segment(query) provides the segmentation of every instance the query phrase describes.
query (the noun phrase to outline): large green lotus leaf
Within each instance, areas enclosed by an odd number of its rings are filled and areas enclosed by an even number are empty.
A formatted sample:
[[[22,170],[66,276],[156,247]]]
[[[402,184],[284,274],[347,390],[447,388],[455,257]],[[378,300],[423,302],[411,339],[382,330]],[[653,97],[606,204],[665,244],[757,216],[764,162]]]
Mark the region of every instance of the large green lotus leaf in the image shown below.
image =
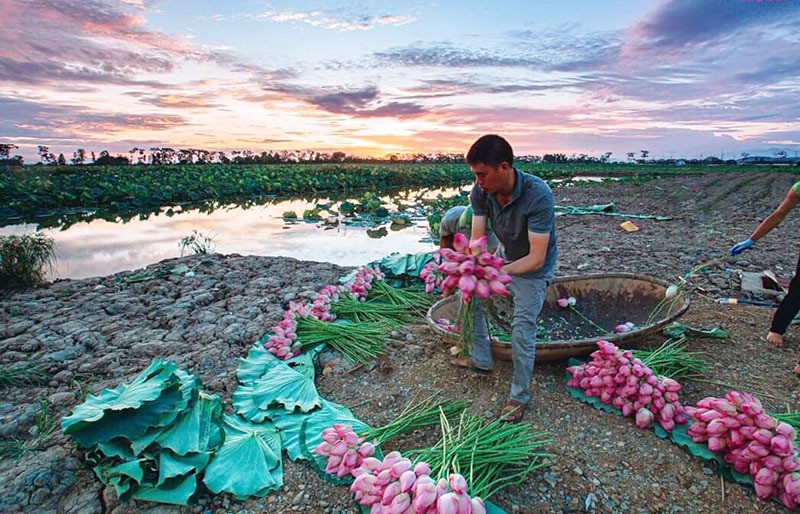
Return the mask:
[[[172,385],[177,378],[173,374],[176,368],[173,363],[159,359],[154,359],[148,368],[141,373],[129,384],[124,384],[117,389],[105,389],[97,395],[90,395],[84,403],[75,407],[71,414],[62,419],[62,428],[66,434],[70,434],[73,426],[98,421],[105,415],[107,410],[122,410],[140,407],[142,403],[155,400],[160,396],[162,390]]]
[[[324,345],[316,345],[308,351],[305,350],[300,354],[286,361],[286,364],[291,368],[313,381],[315,377],[314,357],[320,352]]]
[[[250,385],[269,371],[274,367],[283,363],[280,359],[270,353],[264,346],[254,345],[250,350],[246,359],[241,359],[236,373],[238,381],[244,385]]]
[[[170,479],[191,473],[199,474],[205,468],[209,461],[211,454],[210,452],[205,452],[188,455],[177,455],[168,450],[164,449],[158,454],[159,462],[159,477],[156,486],[160,487]]]
[[[157,426],[167,426],[172,424],[179,415],[183,413],[192,402],[197,399],[200,388],[200,382],[195,376],[181,369],[176,369],[175,372],[180,383],[180,399],[173,410],[165,414],[159,422]]]
[[[166,483],[156,487],[144,485],[139,487],[133,492],[131,497],[135,499],[163,503],[182,505],[188,505],[191,498],[197,490],[197,476],[194,472],[185,476],[180,476],[166,482]]]
[[[138,459],[127,461],[114,465],[110,465],[107,463],[101,463],[92,469],[103,484],[114,486],[119,497],[122,498],[135,486],[142,482],[144,475],[144,471],[145,459]]]
[[[122,439],[115,439],[105,443],[98,443],[95,448],[104,455],[105,458],[118,458],[124,460],[132,460],[136,457],[131,450],[130,446]]]
[[[213,493],[228,492],[241,499],[251,496],[262,496],[281,487],[283,482],[280,439],[277,428],[270,422],[256,424],[250,423],[237,416],[225,415],[224,422],[225,442],[208,464],[203,481]]]
[[[293,411],[298,406],[303,413],[319,406],[320,399],[313,380],[292,369],[284,363],[273,366],[268,373],[261,378],[253,382],[252,386],[240,385],[233,394],[233,403],[237,413],[254,422],[260,422],[267,418],[267,409],[277,404],[282,404],[286,410]]]
[[[218,395],[210,395],[200,391],[198,398],[188,410],[173,424],[165,430],[159,433],[157,441],[160,446],[170,449],[179,455],[185,455],[189,453],[203,452],[215,448],[222,443],[222,403]]]
[[[105,415],[98,420],[90,423],[80,423],[72,424],[64,431],[70,434],[79,446],[87,447],[99,443],[109,441],[116,437],[120,437],[135,440],[143,436],[150,427],[157,426],[165,416],[171,416],[170,412],[178,406],[182,400],[181,385],[177,382],[172,386],[159,392],[162,393],[152,401],[142,402],[138,407],[117,410],[115,405],[110,409],[105,411]]]
[[[270,411],[270,417],[275,425],[279,428],[282,445],[291,459],[295,461],[308,458],[308,454],[322,441],[321,436],[322,430],[337,424],[350,424],[356,432],[363,431],[371,427],[356,418],[348,408],[320,397],[321,408],[306,413],[298,412],[288,412],[282,409],[274,409]],[[301,430],[305,421],[306,433],[303,438],[307,447],[301,446]]]

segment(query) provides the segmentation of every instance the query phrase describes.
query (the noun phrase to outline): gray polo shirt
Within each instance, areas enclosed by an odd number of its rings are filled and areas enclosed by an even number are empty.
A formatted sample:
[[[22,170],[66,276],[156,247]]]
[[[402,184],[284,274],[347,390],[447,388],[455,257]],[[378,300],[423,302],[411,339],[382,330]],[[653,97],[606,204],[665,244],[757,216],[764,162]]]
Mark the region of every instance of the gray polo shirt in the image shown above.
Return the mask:
[[[510,261],[515,261],[527,255],[530,251],[528,231],[536,233],[548,233],[550,236],[544,264],[541,268],[526,274],[525,276],[550,279],[554,276],[557,256],[557,247],[555,227],[554,198],[550,187],[540,178],[514,169],[516,178],[513,192],[510,201],[501,209],[497,201],[495,193],[486,194],[476,183],[469,194],[474,216],[487,216],[491,222],[493,231],[502,244],[505,258]]]

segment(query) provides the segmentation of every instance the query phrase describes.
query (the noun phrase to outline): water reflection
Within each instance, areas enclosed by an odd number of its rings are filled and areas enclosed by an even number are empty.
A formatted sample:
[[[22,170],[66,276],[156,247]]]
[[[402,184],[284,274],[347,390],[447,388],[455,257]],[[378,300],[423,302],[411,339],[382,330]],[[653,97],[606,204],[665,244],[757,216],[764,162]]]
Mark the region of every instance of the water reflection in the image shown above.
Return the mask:
[[[164,208],[158,214],[116,222],[100,219],[75,223],[62,230],[45,227],[40,231],[55,238],[58,260],[54,277],[75,279],[113,274],[120,271],[138,269],[161,260],[180,256],[179,241],[196,230],[206,235],[213,234],[217,252],[227,254],[236,253],[244,255],[285,256],[303,260],[330,262],[346,266],[361,265],[381,258],[393,252],[412,253],[432,250],[436,248],[429,236],[428,226],[421,201],[435,199],[439,194],[446,198],[467,190],[463,188],[408,190],[379,198],[391,216],[371,219],[347,216],[339,213],[340,200],[329,198],[290,200],[256,205],[190,209]],[[303,212],[316,208],[317,204],[330,204],[335,214],[320,211],[329,221],[306,222],[302,220],[288,222],[283,219],[284,212],[294,211],[302,218]],[[36,224],[19,224],[0,228],[0,235],[19,234],[36,231]],[[410,224],[392,223],[392,217],[408,219]],[[401,208],[404,216],[396,216]]]

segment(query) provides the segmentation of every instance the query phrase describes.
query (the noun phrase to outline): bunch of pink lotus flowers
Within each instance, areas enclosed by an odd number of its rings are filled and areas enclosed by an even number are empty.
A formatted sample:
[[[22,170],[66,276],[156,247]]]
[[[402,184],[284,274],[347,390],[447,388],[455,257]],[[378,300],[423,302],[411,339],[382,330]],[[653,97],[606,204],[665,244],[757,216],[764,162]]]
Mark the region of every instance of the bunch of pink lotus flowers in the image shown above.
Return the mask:
[[[273,335],[269,337],[264,346],[270,353],[283,360],[287,360],[299,354],[301,350],[300,344],[297,340],[295,318],[290,309],[284,312],[284,319],[271,328]],[[291,307],[294,302],[289,302]]]
[[[796,455],[797,448],[794,444],[795,430],[791,425],[779,421],[765,413],[761,404],[756,398],[745,392],[729,391],[724,398],[707,397],[698,402],[696,407],[687,407],[686,412],[695,421],[687,432],[694,442],[707,442],[710,451],[723,453],[723,457],[738,473],[748,473],[754,477],[754,484],[757,496],[763,500],[777,495],[785,506],[791,509],[800,504],[800,463]]]
[[[396,451],[392,451],[381,461],[375,458],[365,458],[360,468],[353,471],[355,479],[350,489],[359,503],[370,507],[370,514],[485,514],[486,510],[483,501],[478,497],[470,497],[467,492],[467,482],[461,474],[449,474],[449,480],[442,478],[435,481],[429,474],[431,469],[427,463],[421,461],[415,465]]]
[[[636,425],[640,428],[646,428],[656,421],[665,431],[671,431],[675,425],[687,423],[683,407],[679,402],[678,394],[682,386],[673,379],[656,376],[650,368],[634,357],[630,350],[620,350],[609,341],[597,341],[599,349],[591,354],[592,360],[584,364],[567,368],[572,377],[566,384],[570,387],[576,387],[582,389],[585,395],[591,397],[599,397],[602,402],[621,410],[623,416],[628,417],[635,415]]]
[[[340,478],[351,475],[353,471],[361,466],[364,459],[372,456],[374,452],[374,445],[368,442],[361,442],[350,424],[335,424],[331,427],[324,429],[322,433],[322,442],[313,450],[314,454],[327,458],[325,472],[329,474],[335,474]]]
[[[496,257],[487,251],[488,236],[483,236],[470,242],[462,233],[455,233],[453,240],[453,249],[444,248],[439,251],[444,261],[438,266],[438,271],[443,273],[446,277],[441,284],[442,291],[453,291],[457,288],[461,293],[461,299],[464,304],[468,303],[473,295],[480,299],[488,299],[491,294],[505,296],[509,295],[506,285],[511,281],[511,277],[501,269],[506,262],[500,257]]]
[[[343,292],[350,293],[354,298],[364,301],[374,279],[382,279],[384,275],[377,268],[363,267],[357,271],[356,275],[352,281],[342,286],[327,285],[322,288],[310,306],[295,302],[290,302],[288,310],[284,311],[284,319],[277,325],[271,328],[273,335],[269,337],[264,346],[269,352],[283,360],[287,360],[300,354],[301,347],[296,334],[296,318],[312,317],[324,321],[333,321],[337,318],[330,311],[330,304],[338,299],[339,294]]]
[[[340,291],[348,292],[355,298],[361,301],[365,301],[367,294],[372,286],[372,281],[375,279],[382,280],[385,276],[379,269],[365,266],[359,268],[355,276],[352,281],[342,287]]]
[[[426,294],[432,293],[436,288],[440,287],[444,279],[443,275],[438,269],[442,259],[441,258],[440,252],[437,251],[432,253],[433,259],[424,266],[419,275],[420,279],[424,280]]]

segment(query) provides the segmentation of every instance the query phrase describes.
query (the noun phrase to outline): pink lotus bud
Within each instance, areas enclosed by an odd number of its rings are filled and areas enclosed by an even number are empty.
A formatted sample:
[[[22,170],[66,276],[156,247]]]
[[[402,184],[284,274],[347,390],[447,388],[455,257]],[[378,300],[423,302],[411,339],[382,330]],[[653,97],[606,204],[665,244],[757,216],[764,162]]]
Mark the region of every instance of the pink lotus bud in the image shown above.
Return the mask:
[[[391,503],[389,513],[392,514],[405,514],[410,506],[411,504],[411,498],[409,494],[404,492],[395,497]]]
[[[654,416],[652,412],[646,408],[640,408],[636,415],[636,426],[643,429],[646,428],[653,422]]]
[[[419,477],[421,475],[426,475],[430,473],[430,467],[427,462],[421,461],[416,464],[413,469],[414,473]]]
[[[486,253],[486,249],[488,241],[488,236],[484,235],[474,240],[471,240],[469,244],[469,253],[474,256],[478,256]]]
[[[723,414],[731,416],[735,416],[739,413],[737,408],[732,404],[726,400],[720,398],[716,398],[711,401],[711,405],[713,409]]]
[[[753,439],[757,441],[761,444],[766,446],[770,445],[770,442],[774,435],[772,431],[765,429],[758,428],[754,431],[753,435]]]
[[[762,463],[764,467],[769,469],[777,473],[782,473],[784,470],[783,465],[782,467],[783,459],[775,455],[768,455],[762,459]]]
[[[770,447],[775,454],[779,456],[784,457],[792,455],[792,444],[791,440],[784,435],[777,435],[772,438],[770,443]]]
[[[719,419],[715,419],[708,423],[706,429],[707,433],[711,436],[715,436],[720,437],[724,435],[728,430],[724,423]]]
[[[778,425],[778,421],[771,416],[765,413],[757,414],[754,419],[757,427],[770,430],[775,430]]]
[[[386,470],[390,468],[394,464],[402,459],[402,454],[398,451],[392,451],[384,456],[382,464],[382,469]]]
[[[775,430],[776,434],[785,436],[790,439],[794,441],[795,435],[795,429],[790,425],[784,422],[780,422],[776,425]]]
[[[339,457],[343,457],[345,453],[346,453],[348,449],[348,445],[342,440],[337,440],[333,445],[330,451],[330,455],[334,455]]]
[[[758,498],[763,500],[769,498],[773,495],[775,487],[771,485],[765,485],[755,484],[754,487]]]
[[[483,500],[478,496],[470,498],[471,506],[471,510],[472,514],[486,514],[486,509]]]
[[[712,409],[705,410],[700,413],[698,408],[698,413],[697,418],[701,421],[708,423],[715,419],[720,419],[723,415],[717,411]]]
[[[477,281],[475,290],[475,294],[478,298],[483,300],[488,299],[492,292],[490,288],[489,284],[485,279],[481,279]]]
[[[674,418],[675,412],[674,406],[671,404],[665,404],[660,410],[659,414],[662,419],[671,420]],[[655,405],[655,400],[654,403]]]
[[[381,502],[382,505],[387,506],[391,505],[396,496],[401,493],[401,487],[399,482],[395,481],[388,484],[384,491]]]
[[[779,495],[781,501],[788,509],[792,510],[796,508],[798,504],[796,500],[798,495],[789,494],[786,490]]]
[[[669,432],[673,430],[675,425],[675,423],[672,419],[666,420],[668,419],[663,419],[659,421],[660,426],[666,431]]]
[[[633,405],[630,403],[625,403],[622,407],[622,413],[624,417],[630,417],[633,413],[634,412]]]
[[[736,417],[726,416],[718,420],[724,424],[726,428],[731,429],[735,429],[740,428],[741,424]]]
[[[375,448],[373,444],[369,442],[365,442],[361,444],[358,450],[358,455],[363,459],[372,456]]]
[[[469,246],[469,241],[465,235],[459,232],[453,235],[453,249],[457,252],[463,253]]]
[[[617,333],[625,333],[630,331],[630,329],[627,325],[623,324],[619,324],[614,327],[614,332]]]
[[[712,452],[722,452],[727,448],[727,444],[725,439],[720,437],[714,436],[710,436],[707,441],[708,447]]]
[[[412,507],[414,510],[415,514],[423,514],[427,512],[429,507],[432,506],[437,499],[437,490],[435,485],[432,481],[425,484],[423,488],[417,488],[412,503]]]
[[[474,262],[470,260],[466,260],[458,266],[458,270],[459,274],[464,275],[472,275],[474,271],[475,265],[474,267]]]
[[[570,306],[569,305],[567,298],[558,298],[556,301],[557,305],[562,308],[566,308]]]
[[[355,448],[358,444],[358,437],[355,432],[351,430],[351,431],[345,433],[343,438],[348,447]]]
[[[454,493],[445,493],[438,498],[437,503],[437,510],[438,514],[458,514],[458,496]]]
[[[391,473],[394,478],[397,479],[405,472],[411,469],[412,465],[411,460],[404,458],[391,465]]]
[[[477,280],[471,275],[462,275],[458,281],[458,286],[460,290],[464,293],[471,294],[475,289]]]
[[[402,493],[408,491],[413,487],[416,480],[416,475],[413,470],[409,469],[401,474],[399,478],[399,482]]]
[[[382,462],[378,459],[370,456],[370,457],[363,458],[361,465],[365,468],[370,471],[375,471],[381,469]]]
[[[449,477],[449,483],[451,490],[458,494],[462,494],[466,493],[467,489],[467,483],[465,479],[462,475],[456,473],[452,473]]]
[[[499,280],[491,280],[489,283],[489,287],[492,293],[501,296],[508,296],[508,291],[505,285]]]
[[[795,455],[791,455],[783,458],[781,465],[784,471],[788,473],[793,473],[800,470],[800,463]]]
[[[325,441],[323,441],[311,452],[315,454],[326,457],[330,454],[331,444]]]

